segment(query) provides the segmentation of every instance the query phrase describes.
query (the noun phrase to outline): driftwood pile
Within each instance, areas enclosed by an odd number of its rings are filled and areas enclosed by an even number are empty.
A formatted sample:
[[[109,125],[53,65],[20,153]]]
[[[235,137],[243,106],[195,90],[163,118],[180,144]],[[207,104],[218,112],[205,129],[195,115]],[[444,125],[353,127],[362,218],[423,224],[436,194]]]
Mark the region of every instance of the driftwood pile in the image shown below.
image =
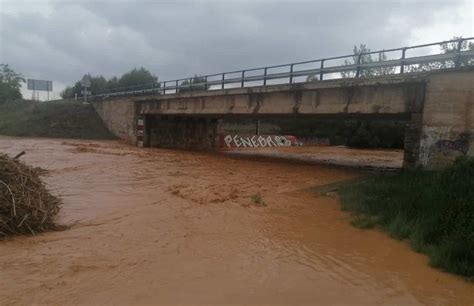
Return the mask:
[[[44,231],[58,229],[54,221],[56,216],[59,211],[61,202],[58,198],[50,194],[41,180],[39,176],[41,169],[29,167],[19,161],[15,158],[11,158],[4,154],[0,154],[0,239],[11,235],[22,234],[35,234]]]

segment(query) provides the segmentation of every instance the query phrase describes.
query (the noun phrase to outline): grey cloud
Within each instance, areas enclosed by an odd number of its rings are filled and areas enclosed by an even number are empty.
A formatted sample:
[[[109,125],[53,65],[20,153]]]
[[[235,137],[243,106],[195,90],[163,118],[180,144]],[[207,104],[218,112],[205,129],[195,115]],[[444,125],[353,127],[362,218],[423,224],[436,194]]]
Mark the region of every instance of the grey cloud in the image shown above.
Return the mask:
[[[408,43],[412,28],[429,26],[437,12],[446,12],[447,22],[456,23],[456,14],[454,9],[463,3],[450,1],[382,1],[250,2],[213,2],[191,1],[181,2],[129,1],[110,2],[102,1],[57,1],[46,3],[53,8],[50,16],[28,12],[15,15],[0,12],[1,29],[0,61],[9,63],[24,74],[45,77],[65,83],[73,82],[86,72],[108,76],[120,74],[136,66],[145,66],[157,74],[161,80],[203,73],[210,73],[350,53],[354,44],[365,43],[373,49],[396,47]]]

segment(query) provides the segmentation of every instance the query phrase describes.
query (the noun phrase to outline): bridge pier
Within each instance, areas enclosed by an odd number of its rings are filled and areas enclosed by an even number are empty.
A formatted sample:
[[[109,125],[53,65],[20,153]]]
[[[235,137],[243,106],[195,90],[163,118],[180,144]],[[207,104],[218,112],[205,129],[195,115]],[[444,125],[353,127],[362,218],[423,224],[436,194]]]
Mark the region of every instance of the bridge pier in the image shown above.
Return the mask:
[[[222,120],[215,118],[202,118],[174,116],[154,116],[148,115],[144,117],[145,125],[145,139],[144,146],[150,147],[173,148],[203,150],[217,150],[219,147],[219,138],[222,128]]]

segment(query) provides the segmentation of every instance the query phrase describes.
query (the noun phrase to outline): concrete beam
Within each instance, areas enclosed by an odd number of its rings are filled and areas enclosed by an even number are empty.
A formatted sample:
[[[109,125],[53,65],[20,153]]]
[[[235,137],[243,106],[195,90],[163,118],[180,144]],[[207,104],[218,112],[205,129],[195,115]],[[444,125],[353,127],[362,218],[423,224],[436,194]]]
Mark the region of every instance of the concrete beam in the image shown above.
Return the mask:
[[[394,76],[380,79],[367,79],[355,81],[340,80],[289,85],[279,85],[264,87],[242,88],[194,93],[149,97],[144,96],[136,99],[141,102],[140,113],[148,115],[218,116],[250,115],[296,115],[365,114],[397,114],[415,112],[420,112],[422,108],[424,85],[424,78],[403,78]]]

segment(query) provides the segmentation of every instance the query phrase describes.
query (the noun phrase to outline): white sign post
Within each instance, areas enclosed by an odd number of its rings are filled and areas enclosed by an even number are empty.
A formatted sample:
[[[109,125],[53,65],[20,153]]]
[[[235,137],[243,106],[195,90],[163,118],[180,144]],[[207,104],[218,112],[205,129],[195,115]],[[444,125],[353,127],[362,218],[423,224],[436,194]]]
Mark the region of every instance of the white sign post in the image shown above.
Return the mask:
[[[91,88],[91,81],[89,76],[88,75],[84,75],[81,81],[82,89],[81,94],[83,94],[84,100],[84,102],[87,102],[87,96],[90,95],[91,95],[90,86]]]

